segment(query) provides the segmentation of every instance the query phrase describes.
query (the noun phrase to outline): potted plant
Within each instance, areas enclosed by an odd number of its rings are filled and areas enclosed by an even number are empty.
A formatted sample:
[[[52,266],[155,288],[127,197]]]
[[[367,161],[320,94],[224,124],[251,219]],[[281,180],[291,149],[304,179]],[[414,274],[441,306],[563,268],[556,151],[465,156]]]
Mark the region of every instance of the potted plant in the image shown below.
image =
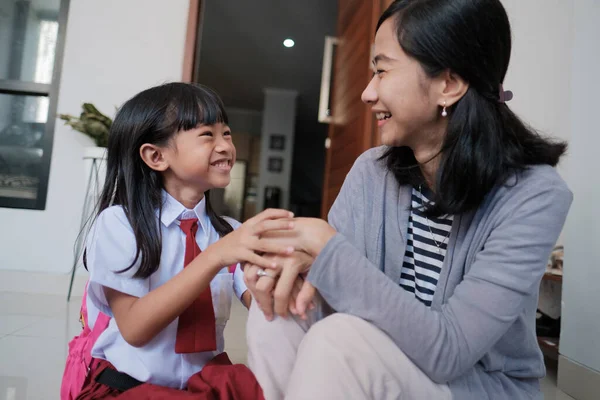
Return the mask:
[[[71,126],[74,129],[88,136],[93,139],[98,147],[107,147],[109,131],[112,124],[112,119],[109,117],[103,114],[91,103],[83,103],[82,108],[82,112],[79,117],[77,117],[67,114],[59,114],[59,118],[65,121],[65,125]]]
[[[108,143],[109,132],[112,124],[112,119],[102,113],[92,103],[82,103],[82,113],[78,117],[67,114],[59,114],[58,117],[65,122],[65,124],[93,139],[96,145],[95,147],[85,147],[83,157],[85,164],[84,169],[89,182],[88,185],[92,184],[92,187],[88,187],[88,191],[87,195],[96,196],[99,192],[103,184],[106,173],[106,147]]]

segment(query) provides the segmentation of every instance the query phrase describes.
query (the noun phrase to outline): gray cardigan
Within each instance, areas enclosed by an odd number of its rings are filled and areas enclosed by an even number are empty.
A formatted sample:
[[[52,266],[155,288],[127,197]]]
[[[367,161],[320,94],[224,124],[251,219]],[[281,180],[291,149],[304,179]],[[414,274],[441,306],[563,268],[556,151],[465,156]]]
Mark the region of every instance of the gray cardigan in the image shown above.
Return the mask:
[[[455,399],[542,399],[538,380],[545,376],[543,357],[536,340],[535,323],[539,284],[550,253],[561,231],[572,200],[572,193],[551,166],[534,166],[491,191],[477,210],[454,218],[448,249],[431,308],[425,306],[398,285],[406,246],[411,188],[400,184],[378,159],[385,148],[380,147],[366,152],[354,163],[329,214],[329,222],[338,232],[328,243],[314,262],[308,278],[334,310],[363,318],[387,333],[404,353],[433,381],[448,384]]]

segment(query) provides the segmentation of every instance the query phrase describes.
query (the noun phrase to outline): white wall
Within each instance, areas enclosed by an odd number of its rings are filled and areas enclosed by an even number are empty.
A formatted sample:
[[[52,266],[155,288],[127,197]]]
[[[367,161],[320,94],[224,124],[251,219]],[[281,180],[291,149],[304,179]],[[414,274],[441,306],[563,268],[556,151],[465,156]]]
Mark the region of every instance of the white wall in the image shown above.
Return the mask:
[[[598,163],[600,147],[598,116],[600,85],[598,77],[598,67],[600,63],[600,0],[574,0],[574,38],[571,52],[564,56],[572,59],[572,76],[571,125],[572,129],[568,170],[568,183],[574,194],[574,201],[567,222],[565,233],[565,273],[563,281],[563,295],[562,326],[560,352],[565,356],[576,362],[600,373],[600,179]]]
[[[81,102],[94,102],[102,112],[113,115],[116,107],[141,90],[160,83],[181,79],[189,0],[126,0],[71,0],[68,19],[66,43],[57,112],[79,114]],[[92,145],[90,140],[64,126],[58,120],[55,132],[46,209],[42,211],[19,210],[0,208],[0,278],[3,288],[14,284],[19,289],[18,274],[10,275],[7,271],[30,271],[66,275],[71,267],[74,242],[78,234],[85,184],[82,156],[84,147]]]
[[[600,142],[597,118],[600,88],[597,71],[600,64],[600,0],[563,1],[559,0],[502,0],[512,22],[514,43],[513,55],[505,86],[514,91],[515,97],[509,104],[524,119],[543,132],[569,141],[569,153],[558,169],[574,194],[574,199],[561,240],[565,245],[564,276],[562,292],[562,323],[560,353],[577,363],[600,372],[600,307],[600,180],[595,163],[599,158]]]
[[[513,39],[513,46],[510,65],[504,86],[506,90],[513,90],[514,98],[508,104],[519,116],[543,134],[568,141],[571,136],[569,101],[571,97],[571,47],[573,39],[573,27],[572,18],[574,1],[552,0],[502,0],[510,19]],[[559,165],[558,171],[565,178],[569,155]]]
[[[573,2],[557,0],[502,0],[510,19],[513,41],[511,60],[505,82],[505,89],[514,91],[514,99],[507,104],[525,121],[545,135],[569,141],[571,134],[570,116],[571,80],[572,60],[570,55],[573,38]],[[543,281],[540,290],[539,309],[556,319],[561,315],[560,299],[561,285],[551,281]],[[558,170],[562,177],[567,179],[568,153],[560,162]],[[557,242],[564,243],[564,232]]]
[[[257,212],[262,211],[264,202],[264,191],[266,186],[272,186],[281,188],[280,208],[289,209],[289,199],[291,174],[292,152],[294,140],[297,92],[292,90],[274,89],[269,88],[264,89],[265,97],[264,102],[260,158],[260,168],[257,198]],[[285,147],[283,151],[269,149],[270,137],[273,134],[285,136]],[[280,174],[268,171],[268,160],[272,157],[279,157],[283,159],[283,168]]]

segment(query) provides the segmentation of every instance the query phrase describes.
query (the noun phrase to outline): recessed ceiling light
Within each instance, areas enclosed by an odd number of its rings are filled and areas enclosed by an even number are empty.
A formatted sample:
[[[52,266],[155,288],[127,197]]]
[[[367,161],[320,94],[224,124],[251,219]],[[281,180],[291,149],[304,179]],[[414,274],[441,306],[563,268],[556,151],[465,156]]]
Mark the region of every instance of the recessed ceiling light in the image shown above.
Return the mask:
[[[283,41],[283,45],[288,48],[294,47],[295,43],[292,39],[288,38]]]

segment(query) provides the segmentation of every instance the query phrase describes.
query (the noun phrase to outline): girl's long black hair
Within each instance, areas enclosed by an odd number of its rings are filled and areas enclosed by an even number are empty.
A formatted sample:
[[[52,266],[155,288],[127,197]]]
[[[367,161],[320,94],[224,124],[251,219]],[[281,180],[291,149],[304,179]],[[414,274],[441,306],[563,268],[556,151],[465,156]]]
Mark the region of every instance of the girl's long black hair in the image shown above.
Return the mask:
[[[448,110],[449,121],[435,183],[434,206],[430,205],[426,210],[429,215],[458,214],[477,208],[489,192],[497,185],[505,183],[508,177],[536,164],[556,165],[566,150],[566,143],[545,139],[521,121],[500,98],[500,87],[503,82],[508,68],[511,51],[511,29],[506,11],[499,0],[396,0],[381,16],[377,27],[390,18],[394,18],[398,42],[406,54],[417,60],[429,77],[435,77],[446,70],[452,71],[468,82],[469,88],[463,97]],[[417,185],[424,182],[412,150],[407,147],[390,147],[381,158],[395,175],[399,183]]]
[[[141,158],[139,152],[141,146],[146,143],[162,146],[166,145],[179,132],[193,129],[201,125],[211,125],[217,123],[228,124],[228,118],[221,100],[214,90],[201,85],[182,83],[169,83],[145,90],[129,100],[118,110],[110,131],[108,143],[107,173],[98,208],[98,214],[113,204],[122,207],[135,235],[137,249],[133,263],[120,272],[127,271],[139,262],[139,267],[133,277],[147,278],[158,269],[160,262],[162,242],[160,227],[156,215],[157,209],[161,213],[163,183],[160,173],[149,168]],[[215,212],[211,205],[209,192],[205,192],[207,216],[221,237],[233,231],[232,226]]]

